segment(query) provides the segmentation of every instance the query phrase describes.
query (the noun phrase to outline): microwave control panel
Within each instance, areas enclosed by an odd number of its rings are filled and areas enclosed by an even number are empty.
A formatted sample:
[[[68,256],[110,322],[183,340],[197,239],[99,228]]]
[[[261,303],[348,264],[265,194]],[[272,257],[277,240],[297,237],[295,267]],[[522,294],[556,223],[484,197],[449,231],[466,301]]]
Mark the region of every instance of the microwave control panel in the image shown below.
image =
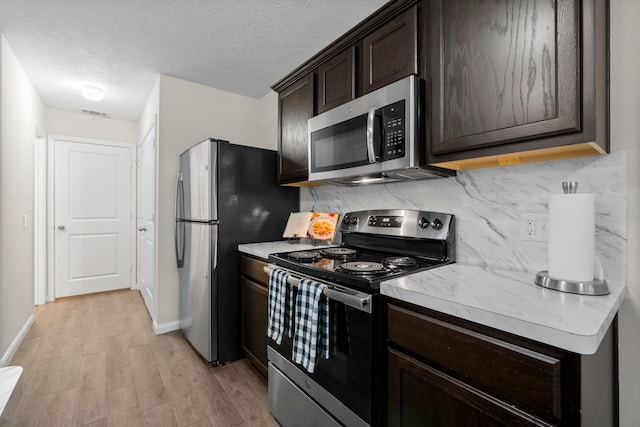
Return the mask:
[[[389,160],[404,157],[406,148],[405,139],[405,100],[404,100],[382,107],[383,136],[383,151],[381,156],[383,160]]]

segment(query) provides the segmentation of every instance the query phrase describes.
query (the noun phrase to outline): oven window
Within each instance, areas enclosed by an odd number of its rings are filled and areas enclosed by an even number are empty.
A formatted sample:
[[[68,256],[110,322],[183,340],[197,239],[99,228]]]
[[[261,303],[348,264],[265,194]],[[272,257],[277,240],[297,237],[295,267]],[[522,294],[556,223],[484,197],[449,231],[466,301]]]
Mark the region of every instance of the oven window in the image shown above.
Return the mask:
[[[367,114],[365,114],[341,123],[316,131],[311,134],[311,144],[310,148],[311,160],[311,171],[316,172],[327,171],[369,164],[367,149]]]

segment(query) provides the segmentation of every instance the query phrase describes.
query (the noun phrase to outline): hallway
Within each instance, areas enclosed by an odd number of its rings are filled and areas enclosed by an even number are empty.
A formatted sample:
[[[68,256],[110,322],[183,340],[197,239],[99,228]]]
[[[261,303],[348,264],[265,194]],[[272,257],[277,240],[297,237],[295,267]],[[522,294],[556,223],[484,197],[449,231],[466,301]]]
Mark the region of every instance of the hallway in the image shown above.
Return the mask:
[[[18,389],[17,407],[9,426],[212,426],[277,425],[268,413],[266,380],[259,375],[245,359],[217,368],[211,368],[197,356],[178,331],[156,336],[139,291],[123,290],[60,299],[36,308],[35,322],[10,364],[24,366],[24,371]]]

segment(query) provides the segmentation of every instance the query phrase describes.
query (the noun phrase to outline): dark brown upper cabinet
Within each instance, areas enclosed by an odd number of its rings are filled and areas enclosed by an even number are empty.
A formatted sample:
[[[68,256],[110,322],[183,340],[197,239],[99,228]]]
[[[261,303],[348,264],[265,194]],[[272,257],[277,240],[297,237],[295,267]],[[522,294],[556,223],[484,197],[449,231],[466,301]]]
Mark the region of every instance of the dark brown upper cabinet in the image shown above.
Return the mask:
[[[308,126],[307,122],[314,112],[314,81],[313,74],[311,73],[301,78],[279,93],[279,140],[278,144],[279,158],[278,170],[280,183],[285,184],[307,180],[308,170]]]
[[[317,76],[316,110],[317,114],[324,112],[351,100],[355,97],[355,65],[354,58],[355,46],[352,47],[342,52],[332,59],[318,67]]]
[[[509,1],[470,2],[465,0],[431,0],[429,4],[428,18],[429,38],[429,70],[431,82],[431,151],[433,163],[465,170],[465,160],[490,156],[491,163],[479,166],[497,166],[501,156],[521,152],[526,162],[579,155],[582,149],[589,155],[608,152],[607,122],[608,118],[607,45],[607,2],[598,0],[566,0],[529,2]],[[519,156],[513,156],[513,163],[519,162]]]
[[[418,60],[417,39],[418,35],[417,22],[417,6],[414,5],[363,38],[363,50],[364,62],[363,73],[364,93],[370,92],[412,74],[418,74]]]

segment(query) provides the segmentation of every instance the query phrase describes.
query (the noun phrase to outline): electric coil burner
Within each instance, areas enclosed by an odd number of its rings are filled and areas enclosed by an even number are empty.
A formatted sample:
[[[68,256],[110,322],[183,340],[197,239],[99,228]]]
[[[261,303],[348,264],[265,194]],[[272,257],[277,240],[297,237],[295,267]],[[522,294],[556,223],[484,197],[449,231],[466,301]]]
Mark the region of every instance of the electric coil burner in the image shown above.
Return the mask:
[[[293,252],[287,255],[289,257],[297,261],[304,262],[310,262],[317,259],[320,255],[320,251],[301,251],[297,252]]]
[[[384,273],[388,270],[383,264],[375,262],[357,262],[349,262],[341,264],[338,268],[341,272],[342,271],[353,274],[379,274]]]
[[[358,252],[356,249],[349,248],[343,247],[333,247],[324,249],[319,253],[329,258],[338,259],[347,259],[356,256]]]
[[[340,226],[342,245],[321,249],[272,254],[265,272],[277,268],[286,270],[289,274],[288,284],[299,285],[300,279],[310,279],[327,285],[323,292],[329,303],[331,346],[329,359],[318,359],[313,373],[307,372],[304,367],[292,360],[293,339],[285,335],[280,344],[271,339],[268,344],[269,374],[269,410],[283,427],[298,426],[305,420],[313,419],[319,425],[376,426],[381,424],[380,401],[382,379],[379,354],[383,351],[379,325],[381,316],[380,286],[382,282],[447,264],[455,261],[455,236],[454,217],[447,214],[409,210],[378,210],[346,213],[343,217]]]

